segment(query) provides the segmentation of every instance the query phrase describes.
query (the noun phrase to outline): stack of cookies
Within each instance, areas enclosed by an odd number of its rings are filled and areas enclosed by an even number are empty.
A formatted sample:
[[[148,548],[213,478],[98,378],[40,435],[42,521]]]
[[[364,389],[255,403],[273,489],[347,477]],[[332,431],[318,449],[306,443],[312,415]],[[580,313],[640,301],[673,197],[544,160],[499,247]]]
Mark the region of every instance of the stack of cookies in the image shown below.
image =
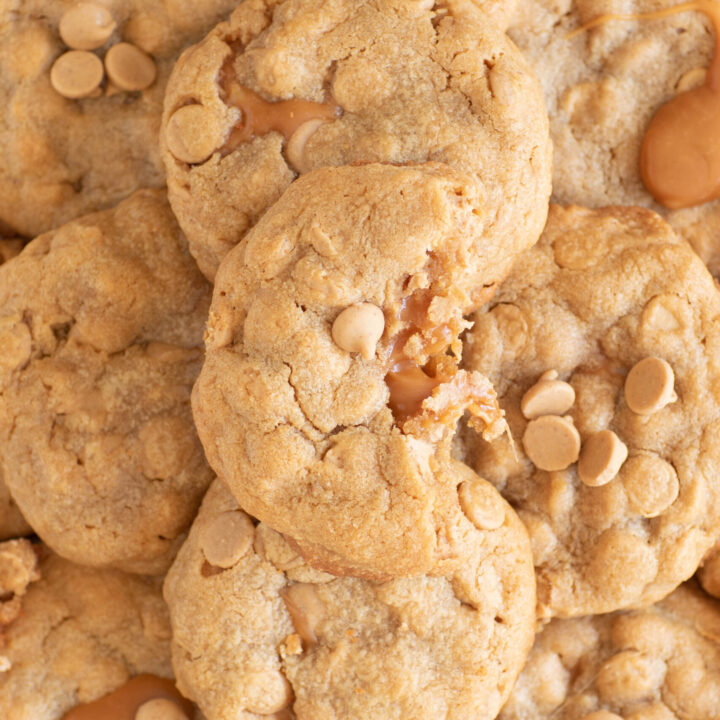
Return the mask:
[[[720,25],[720,12],[710,0],[674,10],[668,0],[211,0],[48,0],[1,6],[0,138],[0,514],[0,717],[10,720],[551,720],[718,720],[720,713],[720,589],[720,379],[719,200],[714,175],[695,183],[695,169],[713,166],[716,143],[691,124],[715,103],[715,55],[706,17]],[[659,107],[700,102],[676,153],[684,162],[658,165],[646,128]],[[692,200],[680,206],[653,184],[662,171]]]

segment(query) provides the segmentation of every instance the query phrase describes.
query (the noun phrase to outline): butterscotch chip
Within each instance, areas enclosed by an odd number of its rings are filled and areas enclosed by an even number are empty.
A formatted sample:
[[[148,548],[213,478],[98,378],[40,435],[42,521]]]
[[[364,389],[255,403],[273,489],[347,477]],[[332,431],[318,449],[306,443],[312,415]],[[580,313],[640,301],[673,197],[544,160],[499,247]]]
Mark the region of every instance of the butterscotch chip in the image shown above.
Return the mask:
[[[524,395],[521,401],[521,409],[524,416],[531,420],[544,415],[564,415],[572,406],[575,401],[575,391],[569,383],[557,380],[557,371],[549,371],[541,377],[539,382],[532,386]]]
[[[604,485],[612,480],[616,476],[628,455],[627,447],[612,430],[603,430],[589,437],[583,443],[578,465],[578,473],[581,480],[588,486],[595,487]]]
[[[179,685],[207,717],[219,718],[278,712],[289,705],[296,720],[390,718],[436,720],[438,707],[446,717],[470,720],[493,720],[507,696],[531,645],[534,626],[534,589],[527,538],[518,519],[507,505],[505,525],[492,532],[480,531],[462,517],[453,527],[446,551],[455,558],[447,573],[372,581],[356,577],[338,577],[312,568],[282,536],[259,522],[255,538],[262,538],[262,556],[252,547],[234,567],[214,575],[197,572],[205,561],[202,529],[228,513],[242,513],[225,485],[219,479],[211,485],[187,539],[165,581],[164,590],[173,623],[173,659]]]
[[[655,357],[648,357],[637,363],[629,372],[625,382],[625,397],[630,409],[639,414],[648,415],[657,412],[677,399],[674,389],[674,374],[672,368],[665,360]]]
[[[465,334],[464,368],[486,374],[496,388],[513,438],[519,438],[543,417],[527,422],[522,413],[522,398],[545,368],[552,367],[575,389],[576,397],[571,413],[583,443],[578,464],[546,473],[532,464],[533,446],[501,437],[489,444],[467,435],[468,460],[477,473],[497,487],[526,522],[535,551],[541,616],[581,616],[648,604],[668,595],[681,582],[692,575],[709,547],[720,534],[720,306],[720,294],[703,263],[657,214],[640,208],[609,208],[597,210],[551,206],[548,223],[539,243],[520,257],[488,306],[471,317],[475,326]],[[660,413],[640,414],[634,410],[653,410],[672,398],[674,384],[683,399]],[[535,451],[548,453],[552,446],[540,440]],[[615,439],[609,430],[627,447],[628,457]]]
[[[166,132],[166,140],[168,148],[175,158],[185,163],[201,163],[213,154],[223,141],[223,130],[218,125],[212,112],[200,104],[191,104],[178,109],[169,120]]]
[[[252,543],[254,534],[254,527],[248,516],[243,513],[233,511],[221,514],[214,518],[212,523],[204,528],[202,533],[201,544],[204,556],[211,565],[222,568],[229,568],[235,565],[248,551]]]
[[[458,487],[458,492],[461,508],[470,521],[480,530],[492,530],[500,527],[504,522],[506,508],[496,493],[492,492],[489,485],[484,482],[465,481]]]
[[[73,564],[45,550],[39,564],[39,579],[34,579],[21,599],[22,612],[2,630],[2,651],[4,671],[0,675],[0,718],[13,718],[25,716],[34,720],[56,720],[63,718],[110,718],[108,706],[103,712],[82,714],[88,709],[81,707],[121,688],[133,676],[147,677],[146,672],[158,677],[155,683],[167,694],[166,685],[173,685],[165,678],[173,677],[170,656],[170,627],[167,607],[161,595],[161,578],[142,577],[113,570],[101,570]],[[126,717],[133,719],[136,703]]]
[[[28,522],[54,551],[92,566],[116,566],[141,572],[164,571],[211,478],[192,420],[189,395],[202,361],[202,338],[211,290],[192,261],[162,191],[140,191],[115,208],[74,221],[32,241],[18,257],[0,267],[0,474]]]
[[[367,0],[343,0],[332,6],[323,0],[286,0],[280,13],[273,3],[248,0],[175,65],[168,85],[161,133],[171,201],[200,268],[212,280],[221,262],[298,175],[323,167],[373,163],[402,165],[435,160],[472,175],[484,186],[498,189],[485,195],[486,236],[503,240],[514,253],[532,243],[541,230],[547,209],[550,146],[547,139],[546,114],[535,79],[527,72],[524,61],[492,16],[510,16],[512,3],[449,0],[441,5],[413,0],[392,0],[381,4]],[[190,100],[201,102],[223,120],[227,135],[218,162],[190,165],[178,163],[167,136],[170,118]]]
[[[554,619],[539,631],[532,651],[507,704],[500,715],[500,720],[612,720],[628,718],[632,720],[713,720],[717,715],[717,697],[720,690],[720,671],[716,662],[720,655],[720,607],[692,582],[679,588],[659,603],[644,608],[573,619]],[[549,683],[558,689],[550,697],[546,691]]]
[[[144,703],[139,707],[135,715],[135,720],[188,720],[188,717],[179,705],[174,701],[163,698],[155,698]]]
[[[549,471],[563,470],[578,460],[580,449],[580,436],[570,419],[554,415],[546,415],[531,421],[528,425],[523,436],[523,445],[528,456],[538,469]]]
[[[359,352],[364,359],[368,360],[374,356],[377,345],[384,332],[385,322],[382,310],[377,306],[370,303],[358,303],[347,308],[341,312],[335,320],[332,327],[332,337],[337,345],[348,352]]]
[[[109,10],[103,6],[88,2],[80,2],[68,9],[61,18],[58,27],[61,38],[70,48],[81,50],[93,50],[102,46],[110,37],[114,31],[116,24]]]
[[[119,88],[126,91],[143,91],[152,85],[156,78],[157,70],[153,59],[137,47],[129,43],[123,42],[114,45],[109,49],[105,57],[105,66],[109,79]]]
[[[100,59],[94,54],[90,52],[77,50],[72,50],[63,54],[56,60],[51,69],[50,78],[53,88],[60,94],[69,99],[78,99],[88,97],[98,89],[104,77],[103,65]]]

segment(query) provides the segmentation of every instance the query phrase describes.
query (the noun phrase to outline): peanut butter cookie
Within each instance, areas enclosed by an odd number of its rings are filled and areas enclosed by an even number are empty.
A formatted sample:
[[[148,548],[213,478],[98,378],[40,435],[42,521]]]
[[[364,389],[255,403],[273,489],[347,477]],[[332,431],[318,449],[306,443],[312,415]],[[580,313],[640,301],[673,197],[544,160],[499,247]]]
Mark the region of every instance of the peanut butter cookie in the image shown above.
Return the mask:
[[[485,373],[495,385],[515,443],[501,437],[490,444],[468,436],[470,465],[497,487],[519,513],[530,533],[538,581],[539,612],[544,616],[576,616],[644,605],[661,599],[692,574],[720,531],[720,295],[702,262],[659,216],[643,208],[582,209],[553,207],[541,242],[522,256],[492,302],[474,316],[475,325],[466,337],[466,368]]]
[[[569,39],[569,32],[605,13],[641,13],[679,5],[678,0],[628,0],[620,3],[615,0],[523,0],[509,31],[542,83],[550,119],[550,130],[554,148],[553,179],[553,199],[559,203],[597,207],[616,204],[649,206],[664,216],[677,232],[687,239],[715,276],[720,275],[720,202],[714,201],[690,208],[670,210],[656,203],[643,185],[640,172],[640,149],[648,123],[659,108],[681,92],[703,84],[714,48],[713,29],[707,17],[699,11],[682,12],[662,19],[608,22]]]
[[[143,716],[173,720],[185,720],[193,710],[173,686],[169,644],[170,630],[167,608],[161,596],[159,579],[138,577],[113,570],[100,570],[76,565],[47,552],[37,567],[35,554],[27,541],[11,541],[0,545],[0,589],[7,591],[6,578],[11,573],[14,579],[12,590],[20,606],[14,616],[0,619],[0,716],[9,720],[79,720],[83,718],[131,718],[141,720],[140,705],[162,698],[161,704],[171,699],[180,714]],[[97,712],[85,714],[83,705],[96,701],[112,692],[113,707],[96,707]]]
[[[30,238],[89,212],[114,205],[138,188],[164,186],[164,171],[157,143],[165,85],[179,52],[191,42],[195,42],[237,4],[235,0],[167,0],[159,3],[142,0],[102,0],[98,2],[77,2],[70,0],[5,0],[0,5],[0,211],[0,233],[13,232]]]
[[[449,457],[456,422],[467,408],[474,427],[491,439],[506,429],[490,383],[481,374],[458,371],[459,333],[468,326],[463,316],[490,297],[514,260],[511,244],[489,241],[484,189],[472,177],[439,163],[408,167],[377,165],[320,169],[304,175],[292,185],[220,266],[208,322],[206,361],[193,393],[193,413],[210,463],[246,511],[296,541],[307,557],[329,571],[381,578],[429,572],[449,552],[448,537],[461,510],[456,492],[460,479]]]
[[[214,720],[248,720],[262,716],[302,720],[425,719],[481,720],[494,718],[507,697],[531,643],[534,629],[534,586],[528,545],[522,525],[507,505],[503,504],[504,522],[492,532],[480,532],[466,519],[457,530],[472,536],[456,571],[445,577],[426,576],[376,583],[354,578],[338,578],[310,568],[286,540],[263,523],[256,525],[238,506],[224,485],[218,480],[210,488],[190,533],[167,577],[164,588],[173,627],[172,657],[179,688]],[[477,495],[503,503],[490,485],[477,479]]]
[[[210,297],[209,287],[187,252],[186,244],[161,191],[140,191],[114,209],[81,218],[32,241],[18,257],[0,267],[0,461],[0,473],[30,525],[56,552],[79,563],[147,572],[167,567],[178,537],[189,524],[211,476],[193,426],[189,395],[202,361],[202,335]]]
[[[680,587],[662,602],[643,609],[572,619],[555,619],[540,631],[530,655],[507,704],[500,715],[500,720],[676,720],[714,720],[718,715],[718,697],[720,693],[720,604],[702,593],[693,583]]]
[[[498,12],[486,12],[498,3],[474,3],[470,0],[390,0],[380,3],[363,0],[247,0],[199,44],[185,51],[175,67],[166,93],[161,142],[167,170],[170,201],[202,271],[212,280],[220,262],[298,175],[319,167],[374,162],[400,164],[439,161],[473,174],[484,190],[487,234],[516,249],[537,239],[547,213],[551,152],[547,135],[547,120],[539,87],[519,52],[500,30]]]

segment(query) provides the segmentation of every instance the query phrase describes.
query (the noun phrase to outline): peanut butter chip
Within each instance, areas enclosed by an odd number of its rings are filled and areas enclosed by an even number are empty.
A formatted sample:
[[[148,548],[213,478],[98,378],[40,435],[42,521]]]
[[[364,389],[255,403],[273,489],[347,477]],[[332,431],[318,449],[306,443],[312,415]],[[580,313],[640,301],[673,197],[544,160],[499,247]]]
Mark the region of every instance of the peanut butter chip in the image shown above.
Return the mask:
[[[604,485],[611,481],[616,476],[628,455],[628,448],[618,437],[615,433],[609,430],[603,430],[589,437],[583,445],[578,464],[578,470],[580,478],[586,485],[593,487]]]
[[[213,566],[225,569],[232,567],[238,563],[247,552],[252,543],[254,535],[254,527],[249,517],[241,511],[229,511],[218,515],[201,533],[200,544],[204,555],[207,561]]]
[[[260,715],[270,715],[279,712],[288,706],[293,698],[289,683],[279,671],[270,670],[249,673],[244,677],[245,701],[245,710]]]
[[[304,151],[307,141],[326,120],[317,118],[309,120],[298,127],[289,139],[286,146],[285,153],[287,159],[297,172],[301,173],[305,172],[309,169],[308,165],[304,160]]]
[[[106,8],[94,3],[82,2],[67,10],[61,18],[59,25],[59,32],[62,39],[68,47],[78,50],[94,50],[105,44],[112,34],[116,26],[111,14]]]
[[[213,113],[202,105],[198,104],[183,106],[172,115],[167,125],[166,138],[168,148],[175,158],[185,163],[201,163],[208,159],[218,147],[222,144],[223,138],[219,136]]]
[[[91,52],[76,50],[72,50],[63,54],[56,60],[51,69],[50,78],[53,88],[61,95],[70,99],[76,99],[88,97],[98,89],[103,79],[103,65],[99,58]]]
[[[557,372],[549,371],[541,376],[540,380],[525,393],[521,402],[521,410],[525,418],[532,419],[546,415],[563,415],[571,408],[575,401],[575,391],[571,385],[563,381],[557,380]]]
[[[570,418],[553,415],[547,415],[531,421],[527,426],[523,438],[523,445],[528,456],[537,468],[548,471],[558,471],[566,468],[578,460],[580,449],[580,437]]]
[[[495,491],[485,483],[481,482],[465,481],[458,488],[459,502],[464,513],[471,522],[480,530],[493,530],[502,526],[505,518],[505,511],[502,501]]]
[[[614,713],[603,710],[599,710],[583,716],[581,720],[624,720],[620,716]]]
[[[153,59],[135,46],[129,43],[121,42],[111,47],[105,57],[105,66],[109,79],[119,88],[126,91],[140,91],[149,87],[155,80],[157,71]]]
[[[656,357],[648,357],[637,363],[629,372],[625,382],[625,397],[629,408],[637,414],[648,415],[659,411],[669,404],[678,399],[674,391],[674,374],[672,368],[666,361]]]
[[[315,588],[312,584],[298,583],[284,589],[281,594],[296,631],[302,640],[305,648],[315,645],[317,641],[316,629],[325,615],[325,608],[318,596]]]
[[[188,720],[188,717],[182,709],[173,701],[165,698],[156,698],[143,703],[138,709],[135,716],[135,720]]]
[[[347,308],[340,313],[334,322],[332,328],[332,336],[335,343],[342,349],[348,352],[360,352],[364,359],[369,359],[374,356],[377,344],[384,331],[385,322],[382,310],[375,305],[368,303],[358,303]]]

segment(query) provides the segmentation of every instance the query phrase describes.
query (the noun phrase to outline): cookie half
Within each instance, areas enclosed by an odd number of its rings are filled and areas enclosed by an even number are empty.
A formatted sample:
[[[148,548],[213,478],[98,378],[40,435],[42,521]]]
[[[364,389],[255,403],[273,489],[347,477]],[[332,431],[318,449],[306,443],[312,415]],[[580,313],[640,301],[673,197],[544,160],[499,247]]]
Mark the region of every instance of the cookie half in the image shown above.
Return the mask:
[[[534,628],[534,587],[528,546],[521,523],[506,506],[505,524],[493,532],[480,532],[464,521],[473,538],[456,571],[446,576],[427,576],[376,583],[354,578],[340,578],[312,569],[282,536],[261,523],[256,525],[239,507],[225,486],[218,480],[210,488],[191,531],[167,577],[164,588],[173,627],[173,664],[181,691],[196,701],[208,718],[242,720],[260,717],[352,720],[356,718],[494,718],[510,690],[532,640]],[[489,485],[483,482],[482,491],[502,502]]]
[[[720,530],[718,507],[720,456],[720,294],[703,263],[657,214],[641,208],[582,209],[553,206],[545,232],[537,246],[523,254],[491,303],[473,317],[475,324],[466,337],[466,367],[486,374],[495,385],[515,443],[501,437],[489,444],[469,435],[470,464],[510,501],[530,530],[538,579],[539,608],[542,615],[576,616],[644,605],[662,598],[692,575]],[[539,404],[538,396],[558,385],[573,398],[557,406]],[[557,379],[544,375],[555,370]]]
[[[547,135],[547,120],[539,87],[521,56],[496,23],[493,5],[461,0],[435,3],[430,0],[392,0],[380,4],[366,0],[287,0],[283,2],[248,0],[201,42],[184,53],[173,70],[165,99],[161,144],[167,170],[170,201],[202,271],[212,280],[222,259],[299,175],[315,168],[377,162],[400,164],[439,161],[474,175],[486,195],[487,234],[518,250],[538,237],[547,212],[551,153]]]
[[[202,361],[202,336],[210,297],[208,285],[197,269],[162,191],[141,191],[114,209],[81,218],[31,242],[19,256],[0,267],[0,413],[0,474],[32,528],[58,553],[79,563],[148,572],[165,569],[212,476],[193,426],[189,395]]]

